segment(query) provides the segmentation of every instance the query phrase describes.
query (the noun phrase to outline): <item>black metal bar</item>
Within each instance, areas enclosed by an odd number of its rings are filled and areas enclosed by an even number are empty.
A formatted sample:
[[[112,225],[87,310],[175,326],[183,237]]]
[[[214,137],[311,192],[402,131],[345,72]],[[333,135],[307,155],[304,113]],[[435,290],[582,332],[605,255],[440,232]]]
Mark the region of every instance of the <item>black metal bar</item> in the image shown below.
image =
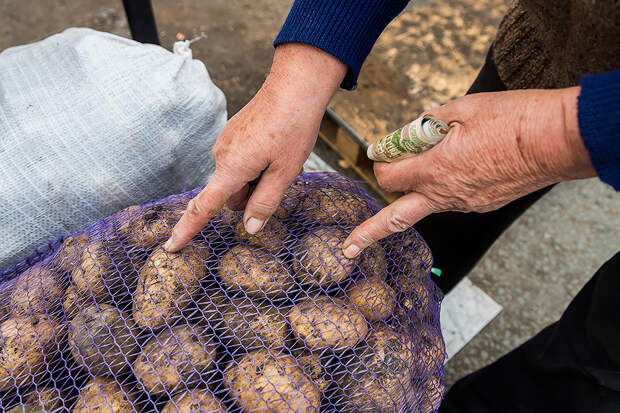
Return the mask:
[[[159,44],[158,35],[153,11],[150,0],[123,0],[123,4],[130,29],[132,37],[135,40],[144,43]]]
[[[353,137],[364,150],[367,150],[368,146],[369,146],[367,142],[363,139],[354,131],[350,125],[349,125],[341,118],[331,109],[327,107],[326,113],[335,123],[344,129],[347,133]]]

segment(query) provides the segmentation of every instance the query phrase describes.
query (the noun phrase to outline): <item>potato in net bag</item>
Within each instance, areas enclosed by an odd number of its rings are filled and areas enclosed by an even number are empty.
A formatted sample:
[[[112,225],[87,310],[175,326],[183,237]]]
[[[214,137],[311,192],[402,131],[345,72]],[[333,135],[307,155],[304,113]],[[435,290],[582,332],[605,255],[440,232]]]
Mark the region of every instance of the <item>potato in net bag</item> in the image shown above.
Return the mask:
[[[125,209],[63,239],[59,239],[36,251],[26,260],[2,272],[0,288],[0,411],[21,412],[400,412],[430,413],[437,410],[443,394],[443,366],[445,351],[439,323],[440,291],[430,279],[432,259],[428,246],[412,228],[368,247],[357,259],[346,259],[340,247],[350,230],[380,209],[353,181],[333,173],[303,173],[292,183],[276,213],[259,233],[251,235],[244,230],[241,213],[223,208],[185,248],[176,253],[168,253],[162,247],[173,227],[199,189]]]

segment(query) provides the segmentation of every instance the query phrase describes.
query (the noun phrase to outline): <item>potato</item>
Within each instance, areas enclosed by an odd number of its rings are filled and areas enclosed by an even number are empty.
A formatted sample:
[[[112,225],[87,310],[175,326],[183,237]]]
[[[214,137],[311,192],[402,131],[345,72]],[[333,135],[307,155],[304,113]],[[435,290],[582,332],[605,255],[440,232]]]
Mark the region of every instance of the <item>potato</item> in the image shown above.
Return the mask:
[[[387,319],[391,316],[394,308],[396,293],[387,283],[377,276],[364,279],[357,280],[348,287],[347,292],[347,298],[352,303],[353,307],[363,314],[369,322]]]
[[[138,333],[132,318],[123,314],[116,308],[105,303],[85,308],[70,322],[69,343],[74,360],[92,375],[102,376],[111,375],[120,375],[129,371],[131,365],[139,353],[139,346],[136,338]]]
[[[341,246],[346,238],[346,233],[338,227],[329,227],[327,228],[319,228],[303,236],[295,251],[294,270],[300,281],[306,284],[322,287],[327,287],[345,280],[355,271],[357,259],[349,259],[345,257]]]
[[[436,411],[439,407],[443,398],[445,387],[437,376],[431,376],[424,385],[421,391],[422,395],[422,399],[419,405],[420,409],[420,413],[432,413]]]
[[[326,390],[330,383],[325,370],[323,366],[319,355],[311,352],[304,349],[295,351],[292,352],[299,365],[306,374],[317,386],[321,392]]]
[[[408,285],[409,292],[401,292],[398,296],[395,312],[397,319],[406,324],[414,320],[429,320],[432,315],[432,295],[426,283],[416,278],[409,287]]]
[[[79,266],[81,253],[88,242],[88,233],[79,233],[68,237],[63,242],[53,260],[53,265],[66,273],[71,274],[76,267]]]
[[[172,324],[181,317],[183,310],[191,304],[193,299],[200,291],[201,280],[206,276],[205,260],[208,255],[207,246],[195,242],[190,244],[177,253],[170,253],[159,247],[154,250],[139,273],[138,284],[133,297],[133,317],[138,326],[155,330],[161,329],[167,324]]]
[[[15,316],[25,316],[33,314],[53,313],[60,308],[62,300],[62,295],[65,289],[63,281],[59,273],[50,265],[46,263],[39,263],[34,265],[25,271],[18,277],[10,298],[10,306]]]
[[[262,347],[277,349],[284,347],[289,339],[290,332],[286,318],[279,309],[272,305],[256,301],[245,297],[231,298],[226,297],[222,301],[219,309],[222,315],[223,322],[218,327],[218,332],[223,341],[235,347],[241,347],[247,350]]]
[[[15,284],[17,283],[18,277],[11,278],[12,279],[4,281],[0,284],[0,323],[4,321],[13,315],[13,311],[11,303],[11,297],[13,293],[15,288]]]
[[[436,373],[437,369],[444,363],[446,355],[445,350],[445,345],[440,331],[435,327],[429,324],[421,324],[418,330],[420,337],[420,341],[418,349],[417,367],[420,372],[425,375],[430,375]]]
[[[36,315],[29,317],[16,317],[8,319],[0,325],[0,390],[8,390],[37,382],[39,375],[43,374],[51,356],[57,351],[56,347],[64,338],[64,327],[55,320],[45,315]]]
[[[71,275],[73,283],[77,293],[94,297],[94,299],[102,299],[113,296],[117,292],[125,287],[124,278],[119,273],[115,271],[110,252],[101,240],[90,240],[83,250],[80,259],[80,266],[76,267]]]
[[[225,381],[232,395],[241,409],[246,412],[258,413],[277,412],[281,413],[286,412],[318,413],[320,406],[321,393],[317,385],[306,375],[292,356],[267,350],[261,349],[249,353],[237,360],[231,362],[224,373]]]
[[[328,348],[338,351],[346,350],[354,346],[364,338],[368,331],[368,325],[362,314],[348,305],[344,300],[323,296],[317,296],[294,306],[288,313],[288,319],[293,331],[297,337],[305,343],[309,350],[316,351]]]
[[[208,390],[197,389],[189,391],[179,394],[171,399],[164,407],[161,413],[226,413],[227,411],[221,401]]]
[[[31,391],[26,397],[22,399],[22,404],[11,409],[6,413],[52,413],[66,411],[64,403],[64,394],[57,389],[52,387],[37,387],[35,391]]]
[[[406,237],[406,239],[401,241],[397,241],[394,256],[398,256],[396,277],[392,280],[394,285],[398,285],[404,292],[410,292],[414,281],[425,279],[429,277],[430,270],[433,264],[433,258],[429,248],[421,239],[416,239],[412,237]]]
[[[66,290],[63,299],[63,308],[65,313],[65,317],[69,320],[72,319],[86,308],[94,304],[95,302],[92,296],[85,294],[78,294],[72,284]]]
[[[77,401],[73,409],[73,413],[132,413],[136,411],[134,407],[136,403],[137,397],[132,389],[128,386],[122,386],[112,379],[100,377],[93,377],[81,390]]]
[[[216,355],[216,347],[214,341],[208,337],[205,329],[200,326],[180,325],[173,328],[164,330],[157,336],[149,340],[140,354],[134,364],[134,374],[147,392],[154,395],[160,395],[166,393],[172,394],[204,385],[207,373],[213,368]]]
[[[245,226],[243,222],[239,222],[236,226],[235,231],[238,241],[244,244],[261,248],[264,248],[274,253],[276,253],[284,249],[290,234],[287,228],[275,218],[271,217],[260,231],[255,234],[250,234],[245,230]]]
[[[229,250],[221,259],[218,274],[220,279],[226,287],[237,290],[242,290],[250,294],[264,297],[265,295],[276,298],[285,296],[294,289],[294,277],[281,259],[268,250],[244,245],[238,245]]]
[[[297,213],[308,192],[307,188],[308,184],[302,181],[296,181],[287,190],[280,204],[274,213],[275,216],[282,221],[290,218]]]
[[[242,211],[236,211],[232,210],[225,205],[214,217],[213,219],[216,224],[220,224],[225,230],[234,230],[238,223],[242,221]]]
[[[360,256],[359,264],[362,274],[368,277],[376,276],[382,279],[386,279],[388,274],[388,262],[386,253],[383,247],[377,243],[373,243],[362,252]]]
[[[137,248],[143,251],[148,251],[163,243],[170,237],[172,229],[181,217],[186,209],[187,199],[177,199],[179,200],[169,202],[156,204],[140,208],[130,207],[116,214],[116,220],[117,232],[126,242],[130,247]]]
[[[336,368],[334,379],[339,385],[339,397],[343,402],[345,412],[358,412],[362,411],[383,412],[408,411],[403,410],[403,406],[408,406],[415,396],[412,384],[412,375],[415,352],[414,345],[408,338],[383,326],[375,326],[374,330],[369,334],[364,345],[357,349]]]
[[[346,192],[335,188],[319,188],[305,198],[302,204],[302,211],[309,221],[315,221],[321,225],[328,226],[346,223],[358,223],[371,216],[372,214],[365,201],[355,194]]]

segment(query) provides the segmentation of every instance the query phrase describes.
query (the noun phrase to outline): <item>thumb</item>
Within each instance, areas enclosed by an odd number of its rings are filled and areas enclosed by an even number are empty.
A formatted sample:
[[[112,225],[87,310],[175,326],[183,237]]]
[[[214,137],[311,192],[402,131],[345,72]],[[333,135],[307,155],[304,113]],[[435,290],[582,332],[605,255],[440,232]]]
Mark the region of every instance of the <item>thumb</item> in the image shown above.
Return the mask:
[[[344,253],[346,257],[353,258],[358,255],[361,251],[373,243],[396,232],[401,232],[407,229],[423,218],[432,213],[433,211],[428,204],[427,199],[424,195],[413,192],[402,197],[383,209],[354,229],[343,244]]]

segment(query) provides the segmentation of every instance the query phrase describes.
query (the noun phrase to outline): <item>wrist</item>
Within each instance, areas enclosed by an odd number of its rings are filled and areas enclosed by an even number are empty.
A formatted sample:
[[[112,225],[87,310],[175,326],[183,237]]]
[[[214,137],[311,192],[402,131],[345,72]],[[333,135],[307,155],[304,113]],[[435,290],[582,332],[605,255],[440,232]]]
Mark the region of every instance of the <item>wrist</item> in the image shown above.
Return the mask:
[[[596,176],[596,172],[591,162],[591,160],[580,133],[578,119],[578,108],[577,104],[581,88],[579,86],[560,90],[561,96],[564,130],[564,144],[567,149],[566,166],[566,179],[579,179],[592,177]]]
[[[333,95],[338,88],[346,73],[347,66],[338,59],[327,52],[305,43],[286,43],[278,46],[275,51],[272,66],[261,90],[271,95],[297,100],[297,105],[309,104],[317,108],[323,113]]]
[[[567,88],[568,89],[524,91],[521,93],[527,93],[528,109],[520,129],[520,134],[528,144],[524,154],[531,154],[539,178],[548,184],[569,180],[593,177],[595,173],[580,135],[577,117],[577,99],[579,92],[579,87]]]

